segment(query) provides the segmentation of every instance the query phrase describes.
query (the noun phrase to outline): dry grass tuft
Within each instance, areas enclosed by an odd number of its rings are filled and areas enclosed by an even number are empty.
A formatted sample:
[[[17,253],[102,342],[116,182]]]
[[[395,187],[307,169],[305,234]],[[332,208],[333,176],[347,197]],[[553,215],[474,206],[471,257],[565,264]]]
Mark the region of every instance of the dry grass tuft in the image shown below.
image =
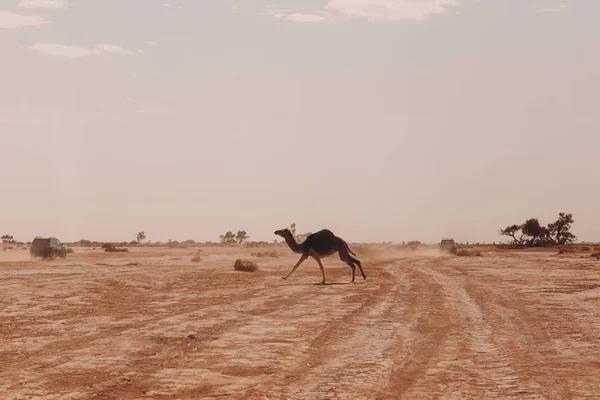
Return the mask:
[[[75,252],[74,251],[72,248],[67,248],[67,253],[71,254]]]
[[[272,244],[269,243],[264,241],[259,241],[261,242],[246,242],[245,245],[246,248],[258,248],[267,246],[271,246]]]
[[[127,252],[130,250],[127,248],[119,248],[112,246],[111,247],[107,247],[105,248],[105,252]]]
[[[259,252],[251,253],[251,256],[259,257],[263,257],[278,258],[278,254],[276,251],[272,251],[270,252]]]
[[[596,253],[591,254],[591,257],[600,260],[600,252]]]
[[[564,247],[559,249],[559,254],[571,254],[575,253],[575,250],[572,248],[568,248]]]
[[[237,259],[234,264],[234,270],[239,271],[250,272],[254,272],[259,269],[258,268],[257,264],[251,261],[245,260]]]
[[[191,262],[200,262],[201,260],[200,255],[196,254],[198,255],[195,255],[195,256],[191,258]]]
[[[478,256],[478,257],[482,256],[481,252],[479,251],[470,251],[465,249],[461,249],[456,252],[456,255],[461,257],[470,256]]]

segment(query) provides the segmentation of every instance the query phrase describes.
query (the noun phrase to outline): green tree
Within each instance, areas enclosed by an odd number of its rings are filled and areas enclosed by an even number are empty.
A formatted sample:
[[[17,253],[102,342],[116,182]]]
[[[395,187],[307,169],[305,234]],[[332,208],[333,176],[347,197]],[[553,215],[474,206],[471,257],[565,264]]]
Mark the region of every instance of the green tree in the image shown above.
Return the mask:
[[[235,243],[236,241],[236,235],[231,231],[229,231],[224,234],[225,235],[220,235],[221,244],[222,243]]]
[[[238,231],[236,235],[236,239],[238,243],[242,243],[249,238],[247,235],[246,231]]]
[[[1,237],[2,242],[5,243],[9,243],[9,244],[14,242],[13,237],[13,236],[6,234]]]
[[[524,223],[521,228],[522,233],[528,237],[528,244],[530,247],[534,246],[539,239],[543,239],[547,234],[547,229],[540,224],[537,218],[531,218]]]
[[[146,235],[144,231],[140,231],[142,232],[138,232],[136,236],[137,242],[139,243],[143,242],[146,238]]]
[[[513,239],[513,243],[519,246],[522,246],[525,238],[525,236],[522,231],[522,225],[518,225],[514,224],[516,225],[511,225],[499,231],[500,235],[508,236],[512,238]]]
[[[578,238],[570,232],[571,226],[574,222],[572,214],[561,213],[559,213],[559,218],[555,222],[548,224],[547,231],[548,229],[548,235],[552,240],[555,243],[560,245],[565,244],[570,244],[574,243]]]

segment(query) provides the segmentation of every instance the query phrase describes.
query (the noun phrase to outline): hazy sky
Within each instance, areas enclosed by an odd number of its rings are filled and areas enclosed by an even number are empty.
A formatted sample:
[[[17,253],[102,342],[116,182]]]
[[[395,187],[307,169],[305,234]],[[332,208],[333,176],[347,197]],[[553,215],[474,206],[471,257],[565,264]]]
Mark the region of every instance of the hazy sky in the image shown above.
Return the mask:
[[[37,235],[52,235],[64,240],[132,240],[137,231],[145,230],[150,240],[215,240],[227,230],[245,229],[253,240],[274,240],[273,231],[296,221],[300,232],[329,228],[349,241],[437,241],[444,235],[463,241],[499,241],[498,228],[536,216],[545,224],[562,211],[575,214],[574,232],[583,240],[600,240],[600,51],[599,0],[313,0],[298,1],[180,0],[0,0],[0,231],[25,242]]]

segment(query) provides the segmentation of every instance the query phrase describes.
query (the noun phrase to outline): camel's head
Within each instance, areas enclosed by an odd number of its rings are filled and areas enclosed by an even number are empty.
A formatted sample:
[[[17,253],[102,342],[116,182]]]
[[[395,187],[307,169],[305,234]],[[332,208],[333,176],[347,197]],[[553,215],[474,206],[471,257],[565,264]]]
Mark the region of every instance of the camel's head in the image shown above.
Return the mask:
[[[291,231],[287,228],[286,229],[278,230],[274,232],[274,234],[280,236],[284,238],[287,236],[291,235]]]

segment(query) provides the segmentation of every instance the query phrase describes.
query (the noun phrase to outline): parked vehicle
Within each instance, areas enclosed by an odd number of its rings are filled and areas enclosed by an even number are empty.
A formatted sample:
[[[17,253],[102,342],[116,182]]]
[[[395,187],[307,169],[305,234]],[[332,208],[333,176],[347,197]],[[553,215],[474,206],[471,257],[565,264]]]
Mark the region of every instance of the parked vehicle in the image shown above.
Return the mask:
[[[67,254],[67,250],[63,244],[56,238],[53,237],[47,238],[36,237],[33,241],[30,248],[30,253],[32,257],[53,258],[57,257],[65,258]]]

